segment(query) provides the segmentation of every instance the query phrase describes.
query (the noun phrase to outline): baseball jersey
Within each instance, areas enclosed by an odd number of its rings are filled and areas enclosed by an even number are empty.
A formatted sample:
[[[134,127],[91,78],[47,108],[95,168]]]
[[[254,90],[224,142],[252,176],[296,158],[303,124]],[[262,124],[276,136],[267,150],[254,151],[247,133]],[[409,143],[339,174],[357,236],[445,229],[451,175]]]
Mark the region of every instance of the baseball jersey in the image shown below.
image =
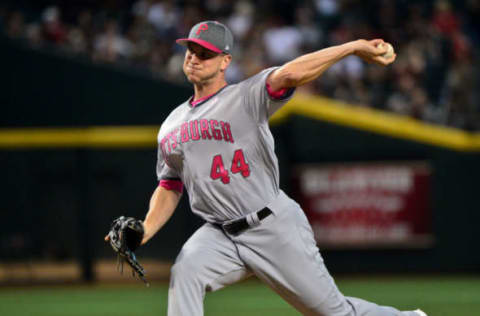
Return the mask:
[[[275,68],[269,68],[237,84],[226,86],[214,94],[194,105],[188,100],[176,108],[163,123],[158,134],[158,145],[157,176],[161,186],[180,190],[183,183],[187,191],[192,211],[208,222],[219,223],[240,217],[263,208],[279,194],[279,176],[278,163],[274,150],[274,141],[268,125],[268,118],[292,97],[294,89],[289,89],[281,98],[273,97],[267,90],[266,78]]]

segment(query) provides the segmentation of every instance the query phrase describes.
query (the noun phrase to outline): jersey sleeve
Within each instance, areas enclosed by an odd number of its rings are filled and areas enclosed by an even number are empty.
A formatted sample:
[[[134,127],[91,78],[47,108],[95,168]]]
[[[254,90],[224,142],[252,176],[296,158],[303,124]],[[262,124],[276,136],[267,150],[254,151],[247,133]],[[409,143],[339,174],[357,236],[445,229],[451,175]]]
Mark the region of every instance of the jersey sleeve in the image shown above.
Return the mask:
[[[248,111],[253,117],[253,118],[259,122],[267,121],[274,113],[290,100],[294,93],[295,88],[284,89],[275,92],[271,90],[267,83],[267,79],[271,72],[272,72],[279,67],[273,67],[264,70],[256,75],[253,76],[243,82],[243,85],[246,106]]]
[[[175,190],[181,193],[183,192],[183,183],[181,179],[176,170],[170,167],[166,161],[162,149],[161,145],[159,144],[158,148],[156,170],[157,178],[159,182],[159,186],[163,187],[169,190]]]

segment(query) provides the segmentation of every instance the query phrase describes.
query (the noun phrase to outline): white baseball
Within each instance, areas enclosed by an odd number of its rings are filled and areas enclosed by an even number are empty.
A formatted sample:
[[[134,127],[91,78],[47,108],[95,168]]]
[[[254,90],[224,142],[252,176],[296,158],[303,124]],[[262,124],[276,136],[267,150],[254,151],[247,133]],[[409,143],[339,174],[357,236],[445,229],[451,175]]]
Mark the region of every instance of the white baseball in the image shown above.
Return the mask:
[[[394,50],[392,45],[389,43],[381,43],[376,47],[383,48],[385,44],[387,48],[387,49],[386,53],[382,56],[387,59],[391,58],[394,54]]]

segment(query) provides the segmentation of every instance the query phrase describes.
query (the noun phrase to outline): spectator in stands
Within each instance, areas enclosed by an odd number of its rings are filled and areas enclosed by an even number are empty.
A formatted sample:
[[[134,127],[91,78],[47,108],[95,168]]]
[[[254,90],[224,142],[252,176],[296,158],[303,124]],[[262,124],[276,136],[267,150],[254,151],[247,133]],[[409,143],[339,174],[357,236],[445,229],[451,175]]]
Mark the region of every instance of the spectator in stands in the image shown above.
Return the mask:
[[[134,51],[134,47],[131,42],[120,33],[117,21],[112,19],[105,23],[104,31],[95,38],[94,44],[94,48],[93,59],[108,62],[113,62],[133,56]]]
[[[9,16],[6,24],[6,28],[5,32],[8,37],[13,38],[17,38],[15,39],[22,38],[24,35],[24,18],[23,14],[19,11],[13,11]]]
[[[61,20],[61,13],[59,8],[55,6],[52,6],[45,9],[42,14],[42,20],[43,24],[42,25],[44,36],[46,40],[55,44],[60,45],[66,41],[67,37],[67,31],[64,25]]]
[[[269,23],[263,34],[263,41],[269,63],[273,65],[279,65],[293,59],[297,56],[301,55],[301,50],[303,43],[302,35],[299,29],[295,26],[286,24],[282,18],[278,16],[271,16],[268,21]]]

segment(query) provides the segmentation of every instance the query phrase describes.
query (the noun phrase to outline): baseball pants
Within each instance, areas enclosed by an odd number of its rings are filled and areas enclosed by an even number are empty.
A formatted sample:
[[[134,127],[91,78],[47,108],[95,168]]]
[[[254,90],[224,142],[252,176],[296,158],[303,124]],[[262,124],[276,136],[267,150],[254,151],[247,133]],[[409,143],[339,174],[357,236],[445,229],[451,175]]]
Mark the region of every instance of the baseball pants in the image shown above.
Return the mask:
[[[381,306],[358,298],[346,297],[340,292],[325,266],[316,244],[311,227],[300,206],[281,191],[277,198],[267,206],[274,213],[263,220],[259,225],[251,228],[236,236],[228,235],[220,227],[207,223],[198,229],[184,245],[173,266],[169,289],[168,308],[168,316],[199,316],[204,314],[203,302],[206,292],[217,290],[246,278],[254,274],[300,312],[304,315],[343,316],[416,316],[411,312],[402,312],[391,307]]]

